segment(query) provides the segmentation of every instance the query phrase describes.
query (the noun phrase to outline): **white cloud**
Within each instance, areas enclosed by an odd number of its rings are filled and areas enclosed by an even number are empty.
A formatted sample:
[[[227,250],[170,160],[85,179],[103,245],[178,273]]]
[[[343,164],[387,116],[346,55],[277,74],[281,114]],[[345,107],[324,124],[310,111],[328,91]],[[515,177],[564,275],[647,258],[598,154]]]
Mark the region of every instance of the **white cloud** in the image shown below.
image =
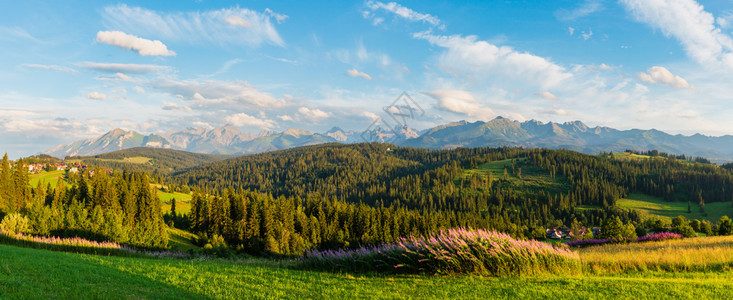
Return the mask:
[[[277,118],[281,119],[283,121],[293,121],[293,118],[291,116],[287,115],[278,115]]]
[[[321,110],[316,108],[312,109],[310,109],[306,107],[300,107],[297,114],[300,119],[304,119],[312,123],[315,123],[325,118],[331,117],[331,113],[325,112]]]
[[[278,99],[268,93],[261,92],[255,87],[243,81],[224,81],[206,80],[202,81],[190,80],[175,81],[175,80],[160,79],[150,83],[153,87],[167,92],[173,95],[181,95],[191,103],[193,109],[212,109],[245,110],[255,108],[280,108],[288,105],[288,102],[283,98]]]
[[[703,6],[692,0],[621,0],[620,2],[633,14],[636,19],[662,31],[665,36],[676,38],[683,46],[688,56],[697,62],[712,67],[717,67],[721,64],[733,70],[733,40],[730,35],[724,33],[715,26],[715,19],[712,14],[704,10]]]
[[[230,16],[226,17],[225,21],[231,25],[245,27],[251,27],[252,23],[239,16]]]
[[[205,128],[209,129],[213,128],[213,126],[206,122],[196,121],[192,123],[195,127],[201,128]]]
[[[602,70],[613,70],[614,68],[613,66],[605,65],[607,64],[603,63],[597,67]]]
[[[95,100],[106,100],[108,95],[94,91],[87,94],[87,98]]]
[[[716,18],[716,23],[722,28],[727,29],[732,27],[733,25],[733,11],[727,11],[725,14]]]
[[[75,64],[79,67],[100,72],[111,73],[121,73],[144,74],[161,72],[170,69],[168,66],[157,65],[141,64],[130,64],[108,63],[82,62]]]
[[[469,92],[461,90],[432,90],[434,91],[425,92],[423,93],[438,101],[439,107],[445,110],[461,114],[480,120],[487,120],[496,115],[490,108],[486,107],[481,103]]]
[[[225,117],[225,121],[230,124],[237,127],[242,127],[247,126],[256,127],[264,129],[270,129],[274,127],[277,127],[277,123],[275,121],[268,119],[259,119],[255,117],[248,115],[244,113],[238,113]]]
[[[361,72],[355,69],[351,69],[347,71],[347,75],[351,76],[352,77],[360,77],[368,80],[372,80],[372,77],[369,75],[363,72]]]
[[[568,27],[568,31],[571,36],[574,34],[575,29],[572,27]]]
[[[55,65],[51,65],[31,64],[24,64],[21,66],[28,68],[33,68],[37,69],[50,70],[63,72],[70,73],[74,74],[79,72],[77,70],[72,68]]]
[[[545,99],[552,100],[558,100],[558,98],[553,94],[547,91],[543,91],[543,92],[534,93],[534,95],[538,96]]]
[[[288,15],[280,14],[273,12],[271,9],[267,8],[266,7],[265,11],[267,14],[276,19],[277,23],[280,24],[290,17]]]
[[[599,11],[603,10],[602,0],[587,0],[582,3],[578,7],[571,10],[563,9],[556,10],[554,14],[558,19],[565,21],[569,21],[577,19],[591,14]]]
[[[121,4],[114,6],[107,6],[102,10],[103,23],[110,29],[117,30],[168,41],[191,43],[213,43],[223,45],[235,45],[258,46],[265,43],[281,46],[286,45],[269,19],[272,17],[266,13],[261,13],[238,7],[225,9],[189,12],[160,12]]]
[[[587,32],[583,31],[581,34],[581,37],[585,40],[587,40],[591,38],[593,34],[592,30],[590,30]]]
[[[163,110],[179,111],[190,112],[191,110],[191,108],[185,105],[180,105],[175,103],[164,101],[163,102]]]
[[[544,58],[527,53],[522,53],[506,46],[497,46],[485,41],[478,41],[476,36],[438,36],[423,32],[415,34],[413,37],[426,40],[432,44],[447,49],[440,57],[440,62],[444,67],[457,68],[465,72],[470,72],[473,76],[490,77],[495,82],[503,80],[509,83],[520,80],[526,83],[534,84],[544,89],[555,86],[573,76],[562,67]]]
[[[378,115],[372,112],[367,111],[363,111],[362,110],[361,115],[367,118],[372,120],[376,120],[376,119],[380,118]]]
[[[145,89],[139,86],[137,86],[133,88],[134,91],[138,93],[143,94],[146,92]]]
[[[387,3],[371,1],[366,2],[366,7],[372,11],[363,12],[363,16],[366,18],[374,17],[375,26],[383,21],[382,20],[376,21],[376,18],[373,13],[379,10],[384,10],[412,22],[423,22],[440,28],[444,28],[444,26],[438,18],[429,14],[425,14],[417,12],[394,2]]]
[[[647,70],[647,73],[642,72],[638,74],[639,79],[644,82],[652,84],[666,84],[674,88],[689,88],[694,90],[694,87],[688,84],[686,80],[677,75],[672,74],[670,71],[663,67],[657,66],[653,66]]]
[[[126,50],[132,50],[143,56],[175,56],[176,54],[174,51],[168,50],[165,44],[158,40],[150,40],[142,38],[119,31],[98,31],[96,41],[102,43],[114,46]]]

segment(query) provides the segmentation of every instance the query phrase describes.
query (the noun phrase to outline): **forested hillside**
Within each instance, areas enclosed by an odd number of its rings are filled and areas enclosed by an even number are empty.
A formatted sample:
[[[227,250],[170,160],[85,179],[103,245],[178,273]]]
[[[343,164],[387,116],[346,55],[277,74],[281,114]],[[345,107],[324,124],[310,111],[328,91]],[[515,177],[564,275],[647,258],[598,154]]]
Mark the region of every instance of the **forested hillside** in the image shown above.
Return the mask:
[[[429,150],[397,147],[385,144],[332,145],[315,146],[241,157],[198,167],[174,176],[177,182],[203,188],[208,194],[198,193],[194,198],[191,218],[194,230],[223,236],[227,242],[248,245],[249,249],[278,250],[284,253],[310,247],[328,248],[336,245],[372,243],[390,241],[397,236],[430,232],[443,228],[469,226],[494,229],[522,237],[543,237],[545,226],[599,226],[607,217],[618,216],[626,223],[633,223],[640,227],[643,220],[636,212],[615,208],[615,201],[634,191],[662,197],[668,201],[716,202],[733,200],[733,176],[729,171],[710,164],[692,163],[671,158],[639,160],[618,160],[563,150],[507,148],[481,148],[446,150]],[[487,164],[502,168],[497,173],[475,172]]]
[[[3,216],[0,230],[50,236],[82,237],[97,240],[113,241],[136,246],[158,248],[167,246],[168,238],[161,211],[161,203],[156,194],[156,190],[151,188],[147,174],[138,172],[116,172],[109,174],[100,169],[96,169],[93,176],[88,172],[68,173],[68,186],[61,180],[54,186],[39,184],[35,187],[29,186],[29,175],[23,159],[17,161],[12,168],[6,155],[0,164],[0,216]]]
[[[177,150],[145,147],[138,147],[92,156],[69,157],[69,160],[79,160],[87,165],[110,169],[143,171],[153,173],[157,173],[162,175],[184,170],[207,163],[213,162],[225,159],[229,156],[195,153]]]

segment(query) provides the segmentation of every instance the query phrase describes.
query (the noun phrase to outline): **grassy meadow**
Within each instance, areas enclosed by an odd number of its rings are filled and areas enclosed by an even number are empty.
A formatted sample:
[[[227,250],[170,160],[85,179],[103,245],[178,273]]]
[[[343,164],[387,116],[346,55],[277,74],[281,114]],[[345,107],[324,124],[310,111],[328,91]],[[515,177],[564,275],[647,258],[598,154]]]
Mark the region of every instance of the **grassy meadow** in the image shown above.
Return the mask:
[[[463,173],[462,179],[467,182],[474,174],[478,174],[483,180],[493,179],[493,184],[497,183],[502,184],[504,188],[510,188],[521,192],[534,194],[541,190],[552,193],[567,192],[571,187],[565,178],[559,176],[554,179],[549,172],[543,170],[530,164],[525,158],[514,160],[514,173],[512,170],[512,159],[488,162],[480,165],[476,168],[467,170]],[[504,169],[508,170],[506,180],[501,181],[504,177]],[[461,178],[456,179],[456,184],[460,184]]]
[[[588,274],[569,276],[503,277],[407,275],[390,276],[380,275],[358,275],[289,269],[289,262],[260,259],[223,260],[215,259],[181,260],[115,257],[57,252],[0,245],[0,298],[79,298],[80,294],[87,298],[136,298],[174,299],[185,298],[198,299],[243,298],[252,299],[275,298],[325,298],[414,299],[455,298],[459,299],[512,298],[530,299],[537,298],[606,299],[625,298],[719,298],[727,296],[733,287],[733,271],[709,272],[668,272],[648,271],[640,273]],[[589,249],[581,252],[581,258],[592,254]]]
[[[733,205],[729,202],[722,202],[706,203],[705,207],[706,214],[701,213],[697,203],[691,203],[691,209],[692,213],[688,213],[688,202],[664,202],[661,198],[639,193],[631,193],[628,197],[617,200],[617,207],[636,210],[646,217],[657,217],[668,220],[680,215],[684,216],[688,219],[696,219],[703,220],[718,221],[722,215],[733,216]]]
[[[49,172],[43,171],[38,173],[29,175],[29,184],[35,188],[39,182],[43,182],[45,186],[45,184],[49,184],[53,187],[55,187],[59,180],[64,180],[62,178],[65,174],[65,170],[58,170]]]

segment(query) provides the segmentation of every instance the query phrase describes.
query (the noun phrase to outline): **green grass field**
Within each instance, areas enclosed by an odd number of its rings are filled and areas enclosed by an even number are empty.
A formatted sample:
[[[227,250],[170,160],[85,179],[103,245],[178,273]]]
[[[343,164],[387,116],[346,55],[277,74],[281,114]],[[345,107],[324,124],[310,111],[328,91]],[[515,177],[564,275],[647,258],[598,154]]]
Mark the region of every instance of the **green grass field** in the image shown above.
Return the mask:
[[[680,215],[684,216],[688,219],[696,219],[703,220],[718,221],[722,215],[733,216],[733,205],[729,202],[723,202],[707,203],[705,210],[707,215],[702,214],[697,203],[691,203],[691,209],[692,213],[688,213],[688,202],[664,202],[661,198],[639,193],[632,193],[626,198],[620,199],[616,202],[618,207],[637,210],[646,216],[654,216],[665,219],[670,220],[675,217]]]
[[[165,212],[170,211],[171,205],[171,200],[175,198],[176,200],[176,213],[189,213],[191,209],[191,203],[192,195],[178,192],[173,193],[167,192],[163,192],[159,190],[157,193],[159,198],[163,202],[162,211]]]
[[[38,173],[29,175],[30,179],[29,184],[35,188],[39,182],[44,182],[44,184],[51,184],[52,187],[55,187],[58,181],[62,179],[62,177],[66,172],[63,170],[56,170],[58,171],[45,172],[47,171],[42,171]]]
[[[467,276],[403,276],[338,274],[290,269],[275,261],[260,259],[245,259],[236,261],[218,260],[177,260],[115,257],[56,252],[0,245],[0,298],[47,298],[70,299],[87,298],[124,299],[212,299],[262,299],[266,298],[307,299],[317,298],[358,299],[510,299],[565,298],[575,299],[660,298],[726,298],[733,287],[733,272],[680,273],[649,272],[638,274],[557,276],[494,278]]]
[[[515,160],[514,171],[512,171],[512,159],[494,161],[482,164],[475,169],[466,170],[462,176],[465,181],[468,181],[474,174],[478,174],[483,178],[493,177],[494,183],[501,183],[503,188],[507,188],[514,189],[521,192],[534,194],[541,190],[552,193],[568,192],[571,187],[564,177],[552,178],[549,173],[529,164],[526,159],[519,159]],[[507,176],[506,181],[501,181],[504,177],[504,170],[507,169]],[[455,183],[460,184],[461,178],[457,178]],[[519,177],[520,173],[521,168],[521,178]]]
[[[198,249],[199,247],[193,244],[194,240],[198,238],[195,234],[180,229],[174,228],[168,228],[169,240],[168,247],[173,250],[177,250],[184,251],[191,249]]]
[[[152,164],[152,159],[147,157],[126,157],[122,159],[96,159],[101,161],[116,162],[123,162],[137,164]]]

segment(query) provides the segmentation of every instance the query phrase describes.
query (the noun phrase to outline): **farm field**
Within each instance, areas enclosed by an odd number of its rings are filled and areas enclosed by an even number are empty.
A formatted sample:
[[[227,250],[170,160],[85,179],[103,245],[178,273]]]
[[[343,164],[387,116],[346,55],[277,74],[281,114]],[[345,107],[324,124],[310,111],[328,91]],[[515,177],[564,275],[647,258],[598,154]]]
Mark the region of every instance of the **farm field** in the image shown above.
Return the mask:
[[[664,202],[661,198],[639,193],[632,193],[626,198],[622,198],[617,201],[617,206],[621,208],[637,210],[646,216],[655,216],[663,219],[670,220],[675,217],[680,215],[684,216],[688,219],[697,219],[701,220],[706,219],[712,221],[718,221],[722,215],[733,216],[733,207],[730,202],[720,202],[706,203],[706,210],[707,215],[701,214],[698,203],[691,203],[691,209],[692,213],[688,213],[688,202]]]
[[[244,298],[252,299],[271,298],[368,298],[372,299],[415,298],[425,299],[444,298],[476,299],[483,298],[597,298],[601,295],[608,298],[722,298],[733,288],[733,272],[672,273],[655,272],[609,275],[582,275],[567,277],[546,276],[518,278],[493,278],[470,276],[401,276],[340,274],[289,269],[285,263],[261,259],[249,259],[236,261],[218,260],[176,260],[112,257],[56,252],[0,245],[0,298],[76,298],[80,295],[91,298]]]
[[[62,176],[64,176],[65,172],[64,170],[56,170],[58,171],[45,172],[47,171],[42,171],[38,173],[30,175],[29,182],[32,187],[36,187],[40,181],[45,183],[43,184],[49,184],[54,187],[55,187],[58,181],[62,179]]]

